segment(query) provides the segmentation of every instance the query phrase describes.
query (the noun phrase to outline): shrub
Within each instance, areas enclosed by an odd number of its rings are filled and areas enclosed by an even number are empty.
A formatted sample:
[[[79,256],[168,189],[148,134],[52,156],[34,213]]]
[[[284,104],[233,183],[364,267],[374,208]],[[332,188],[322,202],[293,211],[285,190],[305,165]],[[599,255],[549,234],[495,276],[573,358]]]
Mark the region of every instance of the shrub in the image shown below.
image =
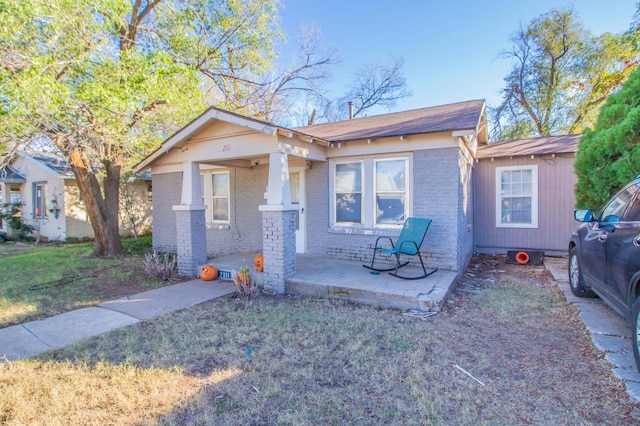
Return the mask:
[[[35,228],[32,226],[24,222],[20,213],[23,203],[13,202],[15,203],[3,203],[0,207],[0,217],[8,226],[12,231],[13,237],[23,240],[28,239],[31,237]]]
[[[154,276],[164,281],[170,281],[177,273],[177,263],[175,255],[165,254],[159,254],[156,252],[145,254],[143,262],[143,272],[148,275]]]

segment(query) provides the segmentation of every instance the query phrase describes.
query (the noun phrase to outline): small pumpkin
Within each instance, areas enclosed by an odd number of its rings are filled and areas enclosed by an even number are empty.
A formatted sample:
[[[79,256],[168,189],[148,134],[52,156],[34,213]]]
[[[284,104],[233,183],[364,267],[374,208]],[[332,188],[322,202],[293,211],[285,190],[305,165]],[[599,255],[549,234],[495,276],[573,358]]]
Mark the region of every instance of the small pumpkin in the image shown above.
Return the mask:
[[[258,255],[254,258],[254,266],[255,270],[259,272],[263,272],[264,270],[264,258],[262,254]]]
[[[210,265],[204,265],[201,270],[200,274],[200,278],[204,281],[211,281],[215,280],[218,276],[218,268],[214,266]]]

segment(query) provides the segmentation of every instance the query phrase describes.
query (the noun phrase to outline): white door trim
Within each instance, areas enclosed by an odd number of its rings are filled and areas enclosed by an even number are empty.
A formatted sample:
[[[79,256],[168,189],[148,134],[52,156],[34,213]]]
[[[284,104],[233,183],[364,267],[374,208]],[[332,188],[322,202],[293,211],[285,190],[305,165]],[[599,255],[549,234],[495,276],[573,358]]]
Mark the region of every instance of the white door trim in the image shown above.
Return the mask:
[[[294,203],[294,191],[293,184],[290,178],[291,189],[292,193],[291,202],[299,207],[298,216],[298,228],[296,231],[296,253],[305,253],[306,251],[306,190],[305,171],[304,167],[290,167],[289,170],[290,175],[293,173],[297,173],[299,177],[298,183],[299,187],[298,190],[299,200]]]

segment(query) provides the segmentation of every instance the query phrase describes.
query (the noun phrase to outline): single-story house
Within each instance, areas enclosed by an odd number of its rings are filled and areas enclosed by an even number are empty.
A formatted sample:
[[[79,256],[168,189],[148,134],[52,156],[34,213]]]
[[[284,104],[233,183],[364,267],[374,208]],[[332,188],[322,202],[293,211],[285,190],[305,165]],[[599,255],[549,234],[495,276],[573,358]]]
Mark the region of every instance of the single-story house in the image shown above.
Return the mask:
[[[577,224],[573,217],[575,203],[574,188],[577,181],[573,166],[580,135],[564,135],[482,144],[478,147],[473,174],[474,210],[473,226],[474,230],[474,251],[481,253],[505,253],[511,250],[536,250],[551,255],[566,255],[569,238],[572,230]]]
[[[25,223],[33,226],[41,240],[64,241],[93,238],[94,234],[84,204],[81,199],[78,187],[70,167],[61,155],[54,152],[18,152],[9,165],[0,176],[0,207],[6,203],[21,203],[20,215]],[[123,236],[132,235],[134,222],[139,234],[151,229],[151,181],[142,179],[122,186],[121,197],[121,216],[120,229]],[[6,223],[0,223],[0,232],[10,234],[11,230]]]
[[[243,252],[262,252],[264,256],[264,286],[267,291],[283,294],[285,280],[296,273],[296,252],[364,262],[370,259],[375,237],[382,235],[398,235],[405,219],[412,216],[427,217],[433,220],[421,249],[429,266],[463,272],[473,253],[473,213],[471,174],[478,144],[487,143],[486,108],[483,99],[292,129],[211,107],[165,141],[158,149],[136,166],[134,173],[151,169],[155,197],[153,201],[153,250],[178,253],[179,273],[194,276],[208,258]]]

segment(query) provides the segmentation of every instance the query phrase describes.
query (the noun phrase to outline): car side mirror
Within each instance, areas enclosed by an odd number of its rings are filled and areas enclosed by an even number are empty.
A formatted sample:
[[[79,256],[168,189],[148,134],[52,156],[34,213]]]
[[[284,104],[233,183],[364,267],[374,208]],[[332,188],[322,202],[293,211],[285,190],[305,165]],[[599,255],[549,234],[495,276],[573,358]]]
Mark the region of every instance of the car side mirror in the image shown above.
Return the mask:
[[[590,222],[594,220],[594,215],[592,210],[588,209],[582,209],[574,211],[574,219],[580,222]]]

